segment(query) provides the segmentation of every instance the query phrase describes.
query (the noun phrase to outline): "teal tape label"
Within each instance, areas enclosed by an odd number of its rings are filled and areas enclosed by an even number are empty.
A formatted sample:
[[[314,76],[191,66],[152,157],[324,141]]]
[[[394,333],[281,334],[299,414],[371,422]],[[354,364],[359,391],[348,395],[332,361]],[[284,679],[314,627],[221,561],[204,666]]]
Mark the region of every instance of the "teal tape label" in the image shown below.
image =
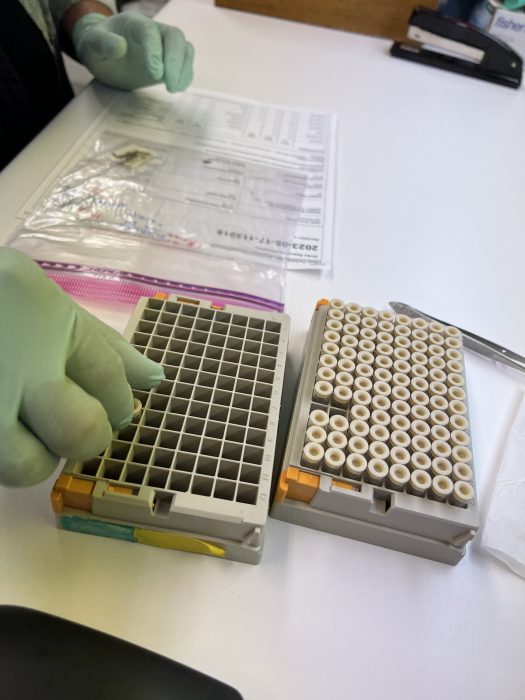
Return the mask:
[[[64,515],[60,517],[60,525],[65,530],[71,531],[134,542],[137,542],[134,533],[134,527],[114,524],[96,520],[88,519],[77,516],[72,516]]]

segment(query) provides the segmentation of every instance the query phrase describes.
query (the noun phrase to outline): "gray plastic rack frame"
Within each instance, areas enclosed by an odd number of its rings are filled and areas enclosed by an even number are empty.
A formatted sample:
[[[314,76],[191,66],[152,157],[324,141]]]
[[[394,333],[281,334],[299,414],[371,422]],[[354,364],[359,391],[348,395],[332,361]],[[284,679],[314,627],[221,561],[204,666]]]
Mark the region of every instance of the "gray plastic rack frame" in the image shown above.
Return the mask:
[[[116,433],[106,453],[86,462],[67,462],[50,495],[59,528],[206,554],[249,563],[260,562],[270,499],[276,440],[290,321],[286,315],[173,296],[162,298],[143,298],[139,302],[123,335],[142,353],[163,365],[166,377],[153,391],[133,391],[143,408],[128,427]]]
[[[312,319],[282,467],[270,513],[277,519],[454,565],[461,560],[479,525],[475,493],[461,335],[457,329],[351,303],[336,300],[319,300]],[[337,385],[348,387],[337,395]],[[394,432],[395,426],[406,429]]]

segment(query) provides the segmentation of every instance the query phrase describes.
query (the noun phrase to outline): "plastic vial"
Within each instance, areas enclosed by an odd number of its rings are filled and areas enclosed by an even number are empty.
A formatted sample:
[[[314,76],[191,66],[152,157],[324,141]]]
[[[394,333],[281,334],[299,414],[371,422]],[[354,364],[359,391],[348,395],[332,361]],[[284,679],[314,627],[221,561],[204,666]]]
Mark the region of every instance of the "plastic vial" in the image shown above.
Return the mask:
[[[399,430],[404,432],[408,432],[410,425],[410,420],[406,416],[400,415],[394,415],[391,419],[391,430]]]
[[[426,366],[418,364],[411,365],[410,374],[413,378],[419,377],[425,379],[431,374],[432,370],[429,371]]]
[[[390,458],[393,463],[407,465],[410,461],[410,454],[406,448],[399,446],[395,446],[391,448],[390,454]]]
[[[396,400],[392,402],[391,410],[394,415],[401,415],[408,416],[410,412],[410,408],[409,404],[405,401],[400,400]]]
[[[361,313],[362,307],[358,304],[354,302],[350,302],[345,305],[345,311],[351,313],[353,313],[357,315]]]
[[[326,411],[319,409],[315,409],[310,413],[308,421],[308,426],[312,425],[319,426],[324,428],[328,425],[329,421],[329,415]]]
[[[349,312],[347,314],[346,312],[344,319],[346,324],[347,323],[359,325],[361,320],[359,313]]]
[[[388,344],[386,345],[392,346],[394,339],[393,335],[384,331],[380,330],[376,335],[376,338],[378,342]]]
[[[431,467],[431,460],[428,455],[422,452],[415,452],[411,455],[410,462],[410,466],[414,471],[417,470],[429,471]]]
[[[444,396],[436,395],[430,397],[429,406],[431,411],[436,410],[446,412],[448,409],[448,400]]]
[[[379,355],[390,356],[393,354],[393,347],[389,344],[383,343],[379,343],[376,347],[376,351]]]
[[[389,410],[391,405],[391,401],[388,397],[380,395],[376,395],[372,397],[371,406],[372,410],[378,410],[386,412],[390,411]]]
[[[392,401],[400,400],[401,401],[408,402],[410,398],[410,392],[408,388],[404,386],[394,386],[391,395]]]
[[[441,425],[446,426],[449,422],[449,417],[444,411],[440,410],[432,410],[430,414],[430,421],[432,425]]]
[[[301,464],[306,467],[315,468],[320,464],[323,459],[324,455],[324,450],[322,446],[318,443],[311,442],[306,444],[303,448]]]
[[[330,308],[327,313],[327,315],[329,318],[341,321],[344,320],[344,314],[342,310],[337,308]]]
[[[141,415],[143,407],[141,402],[138,398],[134,397],[133,401],[133,405],[132,420],[136,420]]]
[[[429,384],[425,378],[419,377],[413,377],[410,383],[410,387],[412,391],[418,391],[425,392],[429,389]]]
[[[397,491],[403,491],[410,479],[410,471],[404,464],[393,464],[390,468],[386,485],[390,488]]]
[[[360,420],[351,420],[349,428],[349,432],[351,436],[363,437],[364,438],[368,436],[370,429],[366,421]]]
[[[346,433],[349,428],[349,423],[346,417],[340,414],[335,414],[330,417],[329,422],[329,426],[330,430],[334,431],[338,431],[342,433]]]
[[[358,404],[362,405],[367,406],[371,403],[371,396],[369,392],[363,390],[359,390],[354,392],[353,397],[354,404]]]
[[[468,446],[470,442],[470,438],[468,434],[464,431],[460,430],[453,430],[450,435],[452,445],[457,446]]]
[[[438,345],[439,346],[443,345],[445,341],[443,337],[443,336],[438,333],[430,333],[428,337],[429,343],[430,344]]]
[[[428,359],[426,354],[419,352],[414,352],[411,354],[411,358],[412,364],[424,365],[422,366],[424,366],[428,364]]]
[[[451,449],[450,445],[446,442],[441,440],[434,440],[431,445],[431,452],[434,457],[439,458],[449,459],[451,453]]]
[[[358,404],[353,405],[350,411],[351,418],[355,420],[360,420],[367,421],[370,417],[370,411],[366,405]]]
[[[402,361],[396,361],[394,364],[394,369],[399,370],[394,373],[392,378],[392,382],[394,386],[400,386],[406,388],[410,385],[410,379],[407,373],[409,371],[410,365]],[[404,371],[406,368],[406,372]]]
[[[388,426],[390,423],[390,415],[386,411],[380,410],[374,410],[371,414],[371,421],[373,425]]]
[[[398,446],[406,448],[410,447],[410,441],[411,443],[410,437],[407,432],[400,430],[394,430],[390,436],[390,443],[392,447]]]
[[[416,470],[411,473],[409,485],[408,490],[411,494],[418,496],[423,497],[427,491],[431,487],[432,480],[430,476],[426,471],[420,470]]]
[[[331,383],[326,381],[319,381],[314,384],[313,396],[317,399],[324,402],[328,401],[333,393],[334,389]]]
[[[428,322],[424,319],[420,317],[415,317],[417,318],[412,319],[412,326],[417,329],[424,330],[428,327]]]
[[[430,471],[433,476],[449,476],[452,472],[452,466],[451,462],[447,459],[441,457],[437,457],[432,460],[431,467]]]
[[[429,492],[429,497],[437,501],[444,502],[451,496],[453,489],[453,483],[449,477],[441,475],[433,477],[431,488]]]
[[[392,322],[395,320],[395,313],[387,309],[388,310],[383,310],[379,311],[378,316],[378,317],[381,321]]]
[[[370,429],[370,439],[373,441],[388,442],[390,435],[389,431],[384,425],[378,424],[374,424]]]
[[[339,347],[336,343],[330,342],[327,342],[323,343],[321,348],[322,350],[322,354],[327,354],[336,356],[337,355],[339,351]]]
[[[306,443],[317,443],[323,446],[327,438],[327,434],[324,428],[316,425],[311,425],[306,432]]]
[[[393,361],[391,357],[390,356],[382,355],[378,355],[375,360],[375,364],[376,368],[380,368],[389,369],[393,366]]]
[[[342,346],[347,347],[352,349],[356,349],[358,346],[358,342],[357,337],[349,334],[347,334],[342,336],[341,341],[340,341]]]
[[[474,497],[474,490],[472,486],[468,482],[460,481],[456,481],[453,488],[453,491],[450,497],[450,502],[458,506],[462,507],[466,507],[470,501],[472,501]]]
[[[374,395],[380,395],[388,397],[391,392],[391,387],[387,382],[383,381],[376,381],[373,385],[373,391]]]
[[[472,454],[469,448],[461,445],[462,446],[456,446],[452,448],[452,461],[454,464],[458,462],[468,464],[472,459]]]
[[[360,332],[359,326],[354,323],[346,323],[343,327],[344,334],[347,335],[357,336],[361,333]]]
[[[428,436],[430,432],[430,428],[427,422],[420,420],[415,420],[411,423],[410,430],[410,434],[414,437],[418,435],[424,436]]]
[[[329,301],[329,308],[333,308],[343,310],[346,308],[346,304],[343,299],[337,298],[331,298]]]
[[[362,351],[358,352],[357,357],[359,363],[369,364],[373,364],[374,360],[374,356],[371,352],[365,351]]]
[[[372,366],[362,363],[358,363],[355,369],[356,378],[363,377],[368,379],[373,376],[374,371]]]
[[[339,333],[335,331],[331,330],[327,330],[326,332],[325,330],[323,337],[326,342],[335,343],[339,343],[341,339],[341,337]]]
[[[396,368],[396,372],[402,372],[401,366],[398,364],[403,361],[407,373],[410,372],[410,367],[412,366],[410,363],[410,352],[405,348],[396,348],[394,351],[394,367]]]
[[[319,360],[319,367],[325,367],[333,369],[337,366],[337,359],[334,355],[326,354],[322,354]]]
[[[367,467],[367,462],[363,455],[354,453],[348,455],[344,467],[344,472],[345,476],[355,479],[361,479]]]
[[[357,436],[353,436],[348,440],[348,444],[347,449],[350,454],[356,454],[365,455],[368,451],[368,443],[363,437]]]
[[[429,402],[429,397],[424,391],[415,391],[411,392],[410,401],[412,405],[421,405],[426,406]]]
[[[364,338],[360,340],[359,339],[358,346],[359,350],[366,351],[372,353],[374,352],[375,346],[374,342],[368,339]],[[369,329],[364,329],[367,330],[371,330]]]
[[[340,406],[347,406],[352,398],[352,391],[346,386],[340,386],[342,385],[334,387],[336,388],[333,391],[333,401]]]
[[[327,449],[324,455],[323,466],[325,470],[331,473],[338,474],[341,468],[345,462],[345,455],[342,450],[337,448],[332,447]]]
[[[419,452],[426,453],[431,451],[431,444],[430,440],[426,437],[422,435],[416,435],[411,439],[411,444],[413,451]]]
[[[356,366],[354,361],[349,359],[343,358],[337,362],[337,370],[350,373],[350,374],[354,372]]]
[[[449,402],[449,410],[451,414],[455,414],[464,415],[467,413],[467,409],[466,405],[463,401],[459,401],[455,399]]]
[[[430,356],[429,359],[428,366],[432,368],[441,369],[445,368],[445,361],[442,357],[436,356]]]
[[[447,377],[446,373],[442,370],[437,368],[431,368],[429,372],[429,377],[431,382],[440,382],[445,383]]]
[[[469,423],[466,417],[462,415],[456,414],[450,415],[450,425],[452,429],[462,430],[466,431],[468,429]]]
[[[446,366],[449,372],[453,373],[460,374],[460,376],[463,371],[463,364],[460,362],[456,360],[450,360],[446,362]]]
[[[326,322],[325,327],[329,330],[339,332],[342,330],[343,326],[342,322],[335,319],[329,318]]]
[[[317,372],[317,380],[320,381],[333,382],[336,375],[334,370],[328,367],[320,367]]]
[[[342,432],[336,431],[330,431],[327,436],[327,446],[330,448],[336,448],[343,451],[347,448],[347,438]]]
[[[375,318],[369,317],[363,317],[361,321],[361,325],[364,327],[375,329],[377,326],[377,321]]]
[[[390,451],[388,446],[384,442],[378,441],[372,441],[369,445],[368,455],[371,460],[377,459],[386,460],[388,459]]]
[[[353,361],[356,359],[357,355],[355,348],[349,347],[340,347],[339,357],[343,359],[348,359]]]
[[[427,406],[423,406],[419,404],[416,404],[411,407],[410,416],[413,421],[428,421],[430,414],[430,412]]]
[[[461,387],[457,386],[449,387],[447,394],[448,399],[451,400],[466,401],[466,393]]]
[[[442,441],[447,442],[450,438],[450,431],[446,427],[439,425],[433,425],[430,431],[431,439],[433,441]]]
[[[353,382],[353,378],[351,374],[343,371],[344,372],[338,372],[335,376],[335,381],[336,385],[338,385],[350,387]]]
[[[407,353],[411,347],[411,343],[410,339],[406,336],[404,335],[400,335],[402,336],[396,336],[394,340],[394,346],[397,348],[402,348],[407,350]]]
[[[389,472],[387,462],[380,458],[373,458],[368,463],[365,476],[366,481],[375,485],[382,485]]]
[[[452,466],[452,478],[456,481],[463,481],[467,482],[473,480],[473,472],[471,468],[467,464],[458,462]]]
[[[395,328],[393,323],[389,321],[384,321],[382,320],[378,322],[378,329],[381,331],[389,333],[393,333],[394,329]]]

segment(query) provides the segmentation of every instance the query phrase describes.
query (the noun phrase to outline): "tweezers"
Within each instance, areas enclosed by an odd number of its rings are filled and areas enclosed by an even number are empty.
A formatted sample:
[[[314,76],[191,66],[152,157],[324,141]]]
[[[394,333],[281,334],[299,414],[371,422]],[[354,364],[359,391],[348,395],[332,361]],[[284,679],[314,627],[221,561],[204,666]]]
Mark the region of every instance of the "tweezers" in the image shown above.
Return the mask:
[[[463,337],[463,344],[465,348],[484,357],[501,363],[512,368],[525,372],[525,357],[518,354],[489,340],[458,327]],[[445,325],[452,325],[446,322],[422,312],[409,305],[398,302],[389,302],[389,304],[396,313],[402,313],[412,318],[419,317],[431,321],[437,321]]]

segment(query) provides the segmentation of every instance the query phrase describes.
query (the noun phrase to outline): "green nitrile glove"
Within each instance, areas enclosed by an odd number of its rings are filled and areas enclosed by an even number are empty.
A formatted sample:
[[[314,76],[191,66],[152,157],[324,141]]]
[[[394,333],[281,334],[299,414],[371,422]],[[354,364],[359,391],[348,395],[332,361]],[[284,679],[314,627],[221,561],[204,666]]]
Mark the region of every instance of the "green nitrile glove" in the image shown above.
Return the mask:
[[[505,8],[512,10],[517,10],[525,6],[525,0],[504,0],[504,4]]]
[[[176,28],[156,22],[138,13],[130,12],[115,15],[110,17],[96,13],[89,13],[76,22],[73,30],[72,39],[77,56],[96,78],[111,87],[123,90],[132,90],[162,82],[164,82],[169,92],[183,91],[190,85],[193,75],[194,48],[191,43],[187,42],[182,31]]]
[[[19,251],[0,247],[0,483],[13,486],[31,485],[47,478],[57,466],[57,457],[85,460],[100,454],[110,443],[113,429],[121,429],[131,421],[133,407],[131,387],[148,390],[157,385],[164,375],[162,367],[139,353],[116,332],[80,307],[43,273],[36,263]]]

